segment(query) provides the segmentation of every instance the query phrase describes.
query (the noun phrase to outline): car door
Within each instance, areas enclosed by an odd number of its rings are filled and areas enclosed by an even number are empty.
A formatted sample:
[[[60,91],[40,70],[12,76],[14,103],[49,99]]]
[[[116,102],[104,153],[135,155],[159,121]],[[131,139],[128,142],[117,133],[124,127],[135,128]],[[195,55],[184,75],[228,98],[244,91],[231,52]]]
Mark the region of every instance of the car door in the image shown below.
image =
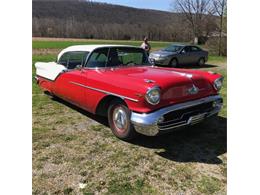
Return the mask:
[[[199,60],[203,55],[203,51],[199,48],[195,46],[191,46],[191,56],[190,54],[191,59],[191,63],[195,64],[195,62],[196,64]]]
[[[178,62],[181,64],[188,64],[192,62],[191,54],[191,50],[190,46],[185,46],[180,52],[180,53],[178,57]]]
[[[55,94],[68,101],[79,106],[83,106],[85,101],[87,101],[86,96],[84,92],[80,86],[75,84],[76,83],[84,83],[86,79],[84,78],[86,77],[81,67],[83,66],[85,60],[87,55],[88,55],[88,52],[70,52],[63,54],[58,62],[58,63],[63,65],[67,67],[67,70],[59,75],[55,81],[54,88],[54,90]]]
[[[88,58],[86,63],[82,71],[85,76],[81,82],[82,82],[85,95],[86,96],[88,101],[85,101],[83,107],[87,110],[91,112],[95,112],[95,109],[100,99],[106,95],[105,93],[100,92],[100,90],[106,90],[107,84],[108,83],[104,82],[103,75],[105,73],[108,62],[109,48],[98,48],[92,52]]]

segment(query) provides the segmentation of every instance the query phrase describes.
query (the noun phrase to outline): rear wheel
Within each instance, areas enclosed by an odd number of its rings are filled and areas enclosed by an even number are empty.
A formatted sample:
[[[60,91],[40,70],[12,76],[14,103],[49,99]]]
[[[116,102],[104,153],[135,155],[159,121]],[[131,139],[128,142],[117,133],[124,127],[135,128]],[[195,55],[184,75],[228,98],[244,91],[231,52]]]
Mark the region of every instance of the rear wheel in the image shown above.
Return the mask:
[[[108,114],[108,119],[110,127],[114,135],[120,139],[125,140],[130,140],[134,138],[137,134],[133,126],[130,121],[130,111],[123,101],[118,100],[113,100],[115,101],[112,101],[110,107],[109,105]]]
[[[172,67],[178,67],[178,60],[175,58],[174,58],[170,61],[169,66]]]
[[[197,64],[199,65],[197,66],[201,66],[205,65],[205,59],[203,58],[201,58],[199,59]]]

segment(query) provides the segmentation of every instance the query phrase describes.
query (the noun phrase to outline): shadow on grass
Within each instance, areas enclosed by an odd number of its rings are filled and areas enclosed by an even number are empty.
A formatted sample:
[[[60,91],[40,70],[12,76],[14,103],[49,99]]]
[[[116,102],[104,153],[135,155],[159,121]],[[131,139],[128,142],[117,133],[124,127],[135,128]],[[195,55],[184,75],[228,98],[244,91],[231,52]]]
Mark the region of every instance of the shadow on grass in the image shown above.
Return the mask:
[[[195,64],[190,65],[192,64],[185,64],[183,65],[179,65],[178,68],[193,69],[198,69],[207,68],[211,68],[220,67],[218,65],[208,64],[207,64],[200,66],[199,66]],[[164,66],[159,66],[162,67],[166,67]]]
[[[218,158],[218,156],[227,152],[227,133],[226,129],[227,119],[221,116],[217,116],[206,121],[200,124],[177,131],[174,131],[169,133],[151,137],[140,135],[129,143],[147,148],[163,150],[159,152],[154,152],[158,155],[166,159],[178,162],[198,162],[210,164],[221,164],[222,160]],[[108,123],[107,118],[95,115],[84,110],[60,99],[54,100],[65,105],[73,109],[105,126],[109,127]]]
[[[157,149],[162,149],[162,151],[155,153],[164,158],[178,162],[198,162],[210,164],[219,164],[223,161],[217,157],[220,155],[226,153],[227,149],[227,136],[226,127],[227,119],[223,117],[218,116],[208,120],[201,124],[191,127],[185,128],[181,130],[154,137],[141,136],[137,139],[131,142],[134,144],[148,148]]]
[[[54,100],[52,101],[55,101],[59,103],[63,104],[80,113],[103,125],[109,127],[108,121],[106,117],[98,116],[100,115],[95,115],[80,108],[79,107],[72,104],[68,102],[57,97],[56,97],[52,99]]]

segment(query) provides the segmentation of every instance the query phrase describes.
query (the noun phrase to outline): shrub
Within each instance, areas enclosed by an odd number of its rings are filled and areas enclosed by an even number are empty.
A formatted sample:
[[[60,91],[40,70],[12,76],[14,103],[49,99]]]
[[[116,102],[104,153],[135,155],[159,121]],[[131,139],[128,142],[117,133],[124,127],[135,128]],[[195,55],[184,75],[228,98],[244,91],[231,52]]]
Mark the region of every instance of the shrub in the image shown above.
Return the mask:
[[[215,36],[213,37],[209,37],[205,45],[208,50],[211,56],[212,55],[219,55],[219,37]],[[220,55],[223,56],[227,56],[227,37],[222,37],[221,42],[221,48]]]

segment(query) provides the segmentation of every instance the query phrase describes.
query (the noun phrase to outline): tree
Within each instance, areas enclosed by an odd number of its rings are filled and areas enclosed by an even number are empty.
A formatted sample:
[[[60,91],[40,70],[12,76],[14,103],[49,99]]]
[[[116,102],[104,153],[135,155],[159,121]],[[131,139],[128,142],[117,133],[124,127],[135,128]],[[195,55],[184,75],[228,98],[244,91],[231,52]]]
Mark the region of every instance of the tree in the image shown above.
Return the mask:
[[[151,10],[144,10],[121,6],[82,0],[33,0],[33,8],[32,12],[33,22],[32,30],[33,36],[58,37],[84,38],[107,39],[121,39],[142,40],[145,35],[151,39],[157,41],[177,41],[186,42],[193,39],[192,32],[190,29],[189,23],[187,23],[183,14]],[[203,23],[204,35],[211,31],[212,27],[207,23]],[[212,18],[217,18],[214,16],[209,16]]]
[[[208,14],[211,7],[212,0],[173,0],[172,7],[173,5],[173,11],[178,12],[184,14],[184,16],[189,23],[191,27],[194,38],[194,44],[198,44],[198,38],[203,34],[202,30],[203,25],[206,21],[208,18]]]
[[[213,14],[218,15],[220,17],[219,30],[219,41],[218,45],[219,43],[218,53],[219,57],[221,55],[222,45],[222,35],[224,28],[223,26],[224,20],[226,17],[226,9],[227,1],[225,0],[213,0]]]

